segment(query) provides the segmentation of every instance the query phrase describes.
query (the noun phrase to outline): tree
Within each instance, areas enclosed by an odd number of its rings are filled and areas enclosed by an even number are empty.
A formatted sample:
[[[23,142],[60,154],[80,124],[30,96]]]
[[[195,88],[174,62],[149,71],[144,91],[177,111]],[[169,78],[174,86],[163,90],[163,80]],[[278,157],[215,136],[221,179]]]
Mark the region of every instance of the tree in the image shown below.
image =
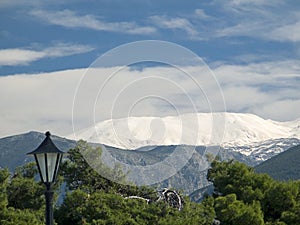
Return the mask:
[[[262,204],[266,219],[272,221],[274,221],[283,217],[285,221],[294,220],[293,217],[298,215],[293,212],[298,205],[299,207],[299,183],[293,182],[276,182],[266,191],[264,199],[262,200]],[[296,202],[298,197],[298,203]]]
[[[84,154],[94,154],[95,158],[101,156],[101,149],[89,146],[86,142],[80,141],[76,147],[68,152],[68,159],[64,162],[61,170],[66,180],[68,186],[70,190],[65,197],[62,205],[56,210],[55,215],[56,221],[60,224],[66,225],[97,224],[139,224],[137,225],[149,224],[211,224],[215,216],[213,208],[213,199],[206,200],[204,205],[191,202],[187,197],[184,201],[184,208],[180,211],[163,201],[159,202],[153,201],[157,198],[156,191],[149,187],[139,187],[128,184],[122,184],[116,183],[103,177],[94,170],[85,160]],[[97,165],[102,169],[110,176],[114,176],[126,183],[126,177],[119,168],[111,169],[102,164],[98,161]],[[124,198],[131,195],[138,196],[149,199],[151,203],[140,199]]]
[[[9,183],[8,184],[10,174],[9,173],[8,169],[0,169],[0,219],[1,221],[4,216],[4,212],[5,213],[8,202],[7,197],[7,187]]]
[[[34,178],[26,178],[19,176],[12,178],[10,185],[9,183],[9,185],[7,190],[8,200],[8,205],[9,207],[13,207],[17,209],[29,209],[38,210],[43,206],[45,205],[44,189],[45,189],[43,185],[35,181]]]
[[[3,225],[16,225],[14,224],[23,225],[31,224],[36,225],[40,225],[44,224],[44,216],[43,212],[39,206],[41,205],[35,206],[30,203],[39,203],[35,201],[37,198],[35,190],[31,192],[30,187],[34,186],[31,181],[28,183],[28,179],[33,179],[20,176],[14,177],[10,179],[10,174],[8,169],[0,169],[0,224]],[[18,200],[14,198],[18,198],[19,204],[16,208],[12,207],[11,202],[12,198],[14,203]],[[16,192],[13,198],[11,187],[18,187],[14,191]],[[30,194],[26,193],[27,190]]]
[[[227,224],[241,224],[236,217],[246,219],[244,218],[249,218],[245,221],[249,221],[252,217],[254,212],[258,215],[259,221],[262,217],[266,223],[270,225],[299,224],[300,218],[300,181],[280,182],[274,180],[265,174],[256,174],[252,168],[235,161],[224,162],[212,161],[212,166],[208,173],[208,179],[213,182],[216,190],[215,203],[216,212],[221,221]]]
[[[273,182],[272,178],[265,174],[256,174],[252,168],[242,163],[236,161],[222,162],[217,161],[213,161],[207,175],[209,181],[213,182],[215,189],[216,193],[224,195],[230,194],[234,193],[238,199],[250,204],[254,201],[260,201],[264,197],[264,193],[269,189]]]
[[[250,205],[238,200],[237,199],[235,194],[230,194],[223,197],[220,197],[216,198],[215,202],[215,206],[217,217],[218,218],[220,219],[222,224],[229,225],[235,225],[239,224],[248,225],[264,225],[263,214],[260,208],[260,204],[258,202],[254,202]]]
[[[84,141],[78,141],[76,147],[68,151],[68,159],[64,161],[61,167],[60,171],[66,182],[69,189],[72,190],[80,189],[90,193],[94,192],[96,190],[103,190],[106,192],[113,191],[117,193],[121,194],[125,196],[132,195],[139,195],[144,196],[154,191],[151,188],[145,187],[138,188],[126,181],[126,176],[118,165],[113,169],[110,168],[100,161],[102,151],[100,147],[94,148]],[[94,158],[97,163],[91,167],[87,162],[84,156],[88,156]],[[113,177],[114,181],[107,178],[106,177]],[[98,171],[102,171],[99,175]],[[105,178],[101,175],[105,174]],[[97,167],[97,172],[95,169]]]
[[[25,209],[26,210],[15,209],[11,207],[6,210],[5,213],[5,218],[3,218],[0,222],[1,225],[17,225],[15,224],[22,225],[29,225],[27,224],[34,225],[43,225],[45,224],[44,219],[44,213],[40,211],[36,211]]]
[[[88,164],[84,156],[84,155],[93,154],[96,159],[100,157],[102,152],[100,147],[92,148],[87,142],[83,141],[78,141],[76,147],[68,151],[68,159],[62,164],[61,168],[61,172],[70,190],[79,189],[77,188],[86,189],[94,189],[92,190],[101,189],[107,191],[113,187],[115,187],[115,183],[97,173],[97,171]],[[101,160],[97,160],[97,165],[101,171],[107,171],[104,173],[111,174],[107,176],[115,176],[119,175],[119,180],[122,181],[125,177],[122,173],[119,168],[113,170],[103,164]]]
[[[127,199],[120,195],[115,193],[108,193],[102,190],[99,190],[89,194],[82,190],[78,189],[68,193],[62,205],[56,212],[56,220],[59,224],[68,225],[97,224],[111,224],[115,225],[128,224],[135,224],[139,225],[148,224],[159,224],[163,225],[172,224],[178,225],[185,224],[212,224],[213,218],[215,217],[212,199],[207,200],[205,204],[200,204],[192,202],[186,198],[185,201],[185,207],[180,211],[170,206],[164,202],[153,202],[148,204],[147,202],[139,199]]]

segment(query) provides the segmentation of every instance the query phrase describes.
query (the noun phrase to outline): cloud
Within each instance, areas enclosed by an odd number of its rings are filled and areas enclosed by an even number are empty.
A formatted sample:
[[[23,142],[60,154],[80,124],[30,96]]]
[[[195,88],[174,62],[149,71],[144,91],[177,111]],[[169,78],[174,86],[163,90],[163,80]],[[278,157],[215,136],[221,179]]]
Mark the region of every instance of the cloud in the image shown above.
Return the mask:
[[[295,110],[295,108],[300,99],[300,93],[297,88],[300,78],[300,70],[299,61],[295,60],[288,60],[284,61],[264,62],[246,64],[248,65],[220,65],[214,70],[225,96],[227,108],[231,111],[238,112],[244,112],[255,113],[262,117],[282,121],[295,119],[300,117],[299,110]],[[281,107],[276,108],[276,106],[285,106]]]
[[[267,0],[230,0],[226,2],[228,4],[232,6],[236,6],[251,5],[257,6],[266,5],[270,5],[279,4],[283,3],[283,0],[273,0],[272,2]]]
[[[70,28],[83,28],[95,30],[100,31],[106,31],[123,33],[134,34],[142,34],[142,35],[155,33],[156,31],[155,27],[145,26],[140,26],[133,22],[108,22],[99,20],[96,16],[88,14],[86,15],[79,15],[73,11],[69,10],[56,11],[34,10],[29,13],[38,18],[47,22],[48,23]]]
[[[204,10],[202,9],[196,9],[195,12],[195,16],[196,14],[197,18],[205,20],[209,20],[213,19],[213,17],[206,14]]]
[[[167,67],[152,67],[136,70],[126,67],[91,68],[87,70],[83,69],[28,75],[30,74],[0,77],[0,123],[2,127],[0,131],[0,136],[4,136],[34,130],[45,131],[50,129],[53,133],[64,136],[72,133],[72,118],[75,123],[75,129],[81,129],[93,125],[94,121],[98,122],[110,118],[118,118],[130,116],[164,116],[197,111],[202,112],[210,112],[212,104],[214,111],[224,111],[218,87],[208,70],[203,67],[194,66],[178,68]],[[299,105],[300,99],[299,85],[300,75],[300,64],[298,60],[288,60],[279,62],[263,62],[244,65],[233,65],[221,64],[213,69],[218,82],[224,95],[227,111],[233,112],[254,113],[266,119],[280,120],[284,121],[293,120],[300,117]],[[182,71],[193,74],[193,79]]]
[[[286,21],[283,20],[276,22],[275,22],[266,18],[262,20],[241,20],[237,24],[220,29],[216,30],[216,37],[240,37],[242,36],[262,39],[283,42],[300,42],[300,33],[298,32],[300,28],[300,20],[295,22],[289,22],[290,19]],[[295,20],[297,19],[292,19]]]
[[[213,16],[207,14],[208,7],[204,9],[200,8],[196,9],[189,14],[182,14],[179,16],[171,16],[167,14],[163,15],[156,15],[149,17],[149,21],[158,28],[168,30],[182,31],[186,34],[186,38],[199,40],[209,40],[217,38],[234,37],[247,37],[264,40],[268,40],[284,42],[298,42],[300,38],[298,31],[300,27],[299,23],[300,19],[297,11],[297,7],[291,9],[293,6],[282,0],[269,1],[263,0],[240,0],[222,1],[216,0],[211,3],[210,6],[214,6]]]
[[[44,57],[44,54],[45,53],[36,51],[23,49],[1,49],[0,52],[0,65],[3,66],[3,65],[8,66],[22,65],[30,63],[30,62],[38,60]]]
[[[68,56],[72,55],[85,53],[94,50],[91,46],[85,45],[77,45],[66,43],[58,43],[50,47],[39,50],[35,50],[24,48],[2,49],[0,49],[0,66],[8,66],[27,65],[32,62],[45,58],[51,58]]]
[[[276,28],[270,32],[269,38],[274,40],[283,41],[299,42],[300,40],[300,31],[299,33],[300,27],[300,20],[294,23],[290,24],[289,24]]]
[[[197,37],[199,33],[198,32],[188,19],[184,18],[176,17],[172,18],[168,18],[165,16],[159,16],[155,15],[157,16],[151,16],[150,19],[155,25],[161,28],[167,29],[178,30],[182,30],[186,32],[190,38],[195,38]]]
[[[300,106],[300,100],[298,99],[294,100],[293,99],[289,100],[277,100],[268,104],[264,105],[261,105],[261,107],[258,107],[253,110],[253,113],[260,115],[263,115],[268,118],[271,114],[272,112],[272,117],[275,119],[283,120],[283,115],[285,115],[285,117],[288,117],[296,119],[295,115],[300,115],[300,109],[299,104]]]
[[[264,22],[258,21],[259,22],[251,21],[244,21],[242,22],[238,22],[237,24],[220,29],[216,31],[216,36],[219,37],[230,37],[237,36],[235,37],[241,36],[256,37],[260,37],[264,36],[263,31],[265,28],[266,30],[266,24],[265,26]]]
[[[3,127],[0,132],[0,136],[14,134],[24,132],[31,130],[44,131],[48,129],[52,130],[59,134],[70,131],[71,123],[71,115],[72,101],[75,89],[80,77],[81,72],[77,70],[73,70],[71,71],[67,71],[43,74],[27,75],[29,74],[1,77],[0,80],[1,106],[0,119]]]
[[[222,17],[217,18],[221,26],[217,24],[212,24],[211,30],[210,34],[215,37],[247,37],[259,39],[286,42],[298,42],[300,38],[298,31],[300,27],[299,23],[300,19],[297,7],[285,1],[279,0],[275,1],[259,0],[252,1],[248,0],[241,0],[221,1],[217,0],[212,4],[220,6],[222,13]],[[226,15],[229,19],[225,20],[221,19]]]

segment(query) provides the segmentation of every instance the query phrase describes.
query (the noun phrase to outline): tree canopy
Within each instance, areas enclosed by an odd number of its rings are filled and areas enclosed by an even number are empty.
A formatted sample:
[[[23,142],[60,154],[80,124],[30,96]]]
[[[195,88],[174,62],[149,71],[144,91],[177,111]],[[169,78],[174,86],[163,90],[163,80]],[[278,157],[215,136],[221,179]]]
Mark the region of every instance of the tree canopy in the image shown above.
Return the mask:
[[[56,201],[60,192],[60,186],[64,181],[66,189],[66,193],[59,205],[55,204],[55,221],[57,225],[88,225],[111,224],[118,225],[135,224],[139,225],[144,224],[189,224],[212,225],[216,218],[223,225],[264,225],[295,225],[300,224],[300,181],[278,182],[264,174],[256,174],[252,168],[235,161],[222,162],[214,160],[211,161],[211,166],[207,174],[207,179],[213,183],[215,190],[213,196],[208,196],[200,203],[191,202],[188,196],[183,196],[184,207],[180,210],[163,201],[156,201],[158,198],[157,191],[150,187],[138,187],[126,182],[126,176],[118,166],[112,169],[100,163],[96,165],[108,174],[123,182],[118,183],[104,177],[97,173],[85,160],[84,155],[90,151],[101,155],[101,148],[93,148],[85,142],[79,141],[76,147],[69,150],[67,157],[62,164],[57,182],[54,186]],[[18,224],[22,225],[28,224],[39,225],[44,224],[45,201],[44,196],[45,187],[42,183],[37,181],[37,173],[36,165],[32,162],[16,169],[13,175],[6,169],[0,169],[0,224],[7,225]],[[137,196],[141,198],[131,198],[127,196]]]
[[[210,169],[209,169],[207,177],[215,185],[215,208],[217,216],[223,224],[272,224],[291,225],[300,224],[300,181],[279,182],[274,180],[266,174],[258,174],[254,172],[253,168],[247,166],[239,162],[233,161],[225,162],[213,161]]]

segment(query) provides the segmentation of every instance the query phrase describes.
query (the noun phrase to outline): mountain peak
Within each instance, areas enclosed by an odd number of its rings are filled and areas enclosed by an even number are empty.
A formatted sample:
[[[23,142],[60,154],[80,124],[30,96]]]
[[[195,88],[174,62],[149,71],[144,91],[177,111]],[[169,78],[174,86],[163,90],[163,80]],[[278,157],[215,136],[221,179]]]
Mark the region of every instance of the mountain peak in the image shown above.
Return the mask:
[[[105,120],[96,124],[92,127],[87,128],[74,134],[76,140],[81,139],[91,142],[99,143],[123,149],[136,149],[145,146],[170,145],[202,145],[209,146],[214,145],[227,146],[242,146],[257,142],[280,138],[300,138],[300,130],[294,128],[300,126],[300,120],[289,122],[279,122],[271,120],[267,120],[253,114],[219,112],[217,113],[205,113],[185,114],[177,116],[155,117],[130,117],[126,118]]]

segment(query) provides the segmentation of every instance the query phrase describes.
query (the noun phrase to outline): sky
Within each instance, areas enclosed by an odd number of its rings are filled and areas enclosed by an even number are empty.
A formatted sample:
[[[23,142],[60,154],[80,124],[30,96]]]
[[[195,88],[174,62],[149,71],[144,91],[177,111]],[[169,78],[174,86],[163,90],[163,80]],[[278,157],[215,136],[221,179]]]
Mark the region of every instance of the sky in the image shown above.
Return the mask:
[[[75,0],[65,3],[61,1],[15,0],[0,0],[0,138],[33,130],[42,132],[49,130],[56,135],[67,136],[73,132],[107,119],[134,116],[164,116],[198,112],[218,112],[253,113],[265,119],[280,121],[290,121],[300,118],[300,2],[291,0],[237,0],[187,1],[168,0],[164,1],[148,0],[97,0],[91,1]]]

